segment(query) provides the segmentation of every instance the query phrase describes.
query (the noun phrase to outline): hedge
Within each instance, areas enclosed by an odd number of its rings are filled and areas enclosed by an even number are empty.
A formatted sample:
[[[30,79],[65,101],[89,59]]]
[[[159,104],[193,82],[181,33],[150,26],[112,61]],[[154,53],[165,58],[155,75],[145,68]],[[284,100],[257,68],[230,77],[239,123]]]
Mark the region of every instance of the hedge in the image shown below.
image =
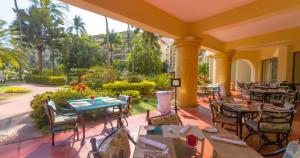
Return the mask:
[[[139,91],[142,95],[146,95],[150,94],[154,91],[155,87],[156,86],[154,82],[144,81],[136,83],[129,83],[126,81],[118,81],[111,83],[103,84],[103,89],[111,91],[121,92],[120,93],[124,91],[133,90]]]
[[[8,87],[5,91],[5,93],[25,93],[30,92],[30,90],[26,88],[20,87]]]
[[[26,77],[26,82],[33,83],[43,84],[48,85],[65,85],[66,81],[66,77],[64,76],[42,76],[36,75],[33,75]]]

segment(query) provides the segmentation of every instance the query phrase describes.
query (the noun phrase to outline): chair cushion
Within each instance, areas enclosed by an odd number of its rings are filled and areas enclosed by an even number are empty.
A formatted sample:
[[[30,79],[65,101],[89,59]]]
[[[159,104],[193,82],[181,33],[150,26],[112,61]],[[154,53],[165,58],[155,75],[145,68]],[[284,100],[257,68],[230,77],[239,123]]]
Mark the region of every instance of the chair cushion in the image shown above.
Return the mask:
[[[153,118],[150,119],[152,125],[180,125],[180,120],[178,115],[176,114],[169,114],[171,115],[166,115]]]
[[[215,122],[228,124],[235,125],[237,124],[237,119],[235,118],[227,117],[221,114],[218,114],[216,118],[215,117]]]
[[[260,132],[283,132],[285,133],[289,131],[290,129],[290,128],[289,124],[280,124],[268,123],[262,122],[260,123],[260,127],[258,131],[258,121],[251,121],[251,120],[246,122],[246,125],[251,128],[255,131]]]
[[[107,139],[103,143],[100,148],[98,152],[99,156],[102,158],[129,158],[130,156],[130,146],[128,137],[126,132],[124,128],[121,128],[112,135]]]
[[[300,156],[300,143],[299,145],[298,141],[291,141],[293,142],[289,142],[289,143],[284,154],[283,158],[299,158]]]
[[[58,125],[65,124],[75,122],[77,121],[77,117],[76,115],[64,116],[60,115],[56,115],[55,118],[54,123],[56,124],[54,125]]]

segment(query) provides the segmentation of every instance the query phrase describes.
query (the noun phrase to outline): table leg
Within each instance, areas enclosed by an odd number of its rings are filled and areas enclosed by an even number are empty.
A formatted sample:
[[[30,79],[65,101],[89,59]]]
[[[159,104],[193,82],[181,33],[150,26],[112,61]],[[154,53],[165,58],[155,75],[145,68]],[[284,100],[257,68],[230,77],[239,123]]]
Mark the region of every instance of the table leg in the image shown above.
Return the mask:
[[[82,142],[81,140],[81,145],[82,147],[85,143],[85,120],[83,116],[83,113],[80,113],[79,117],[80,115],[80,122],[82,126],[83,133]]]
[[[240,113],[239,116],[239,124],[238,122],[239,126],[239,136],[242,141],[242,139],[243,125],[242,121],[243,115],[243,113]]]
[[[117,122],[117,126],[118,128],[123,127],[122,118],[122,109],[121,105],[118,105],[119,111]]]

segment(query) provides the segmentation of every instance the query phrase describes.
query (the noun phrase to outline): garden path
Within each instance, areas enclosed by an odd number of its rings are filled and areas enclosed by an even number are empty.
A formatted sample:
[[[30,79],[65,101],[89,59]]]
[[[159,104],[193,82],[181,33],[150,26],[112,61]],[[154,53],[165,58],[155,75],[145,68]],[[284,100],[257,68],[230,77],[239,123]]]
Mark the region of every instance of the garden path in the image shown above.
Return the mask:
[[[30,106],[30,102],[33,98],[33,96],[39,94],[43,93],[47,91],[53,91],[59,88],[53,87],[41,85],[24,83],[8,83],[7,85],[11,86],[28,88],[32,91],[27,94],[3,100],[0,101],[0,145],[7,144],[38,137],[42,135],[38,129],[35,126],[30,117],[30,114],[32,110]]]

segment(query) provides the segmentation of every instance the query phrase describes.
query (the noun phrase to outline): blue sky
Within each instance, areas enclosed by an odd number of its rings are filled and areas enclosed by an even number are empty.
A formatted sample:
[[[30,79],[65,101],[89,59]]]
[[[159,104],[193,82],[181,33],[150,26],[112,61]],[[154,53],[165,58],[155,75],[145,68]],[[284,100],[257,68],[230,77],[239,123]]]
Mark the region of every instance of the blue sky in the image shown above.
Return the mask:
[[[66,25],[70,25],[72,24],[72,20],[75,15],[80,15],[86,25],[85,27],[88,33],[89,34],[93,35],[101,33],[105,33],[105,20],[103,16],[84,10],[78,8],[73,6],[69,5],[69,12],[65,13],[67,17]],[[0,19],[4,20],[9,24],[14,20],[16,15],[15,14],[12,10],[13,7],[14,9],[14,0],[1,0],[0,7]],[[116,32],[123,31],[127,29],[127,24],[111,19],[109,19],[109,26],[110,30],[114,29],[115,31]],[[27,8],[32,3],[28,0],[17,0],[19,8]],[[55,0],[52,2],[56,3],[59,1]]]

